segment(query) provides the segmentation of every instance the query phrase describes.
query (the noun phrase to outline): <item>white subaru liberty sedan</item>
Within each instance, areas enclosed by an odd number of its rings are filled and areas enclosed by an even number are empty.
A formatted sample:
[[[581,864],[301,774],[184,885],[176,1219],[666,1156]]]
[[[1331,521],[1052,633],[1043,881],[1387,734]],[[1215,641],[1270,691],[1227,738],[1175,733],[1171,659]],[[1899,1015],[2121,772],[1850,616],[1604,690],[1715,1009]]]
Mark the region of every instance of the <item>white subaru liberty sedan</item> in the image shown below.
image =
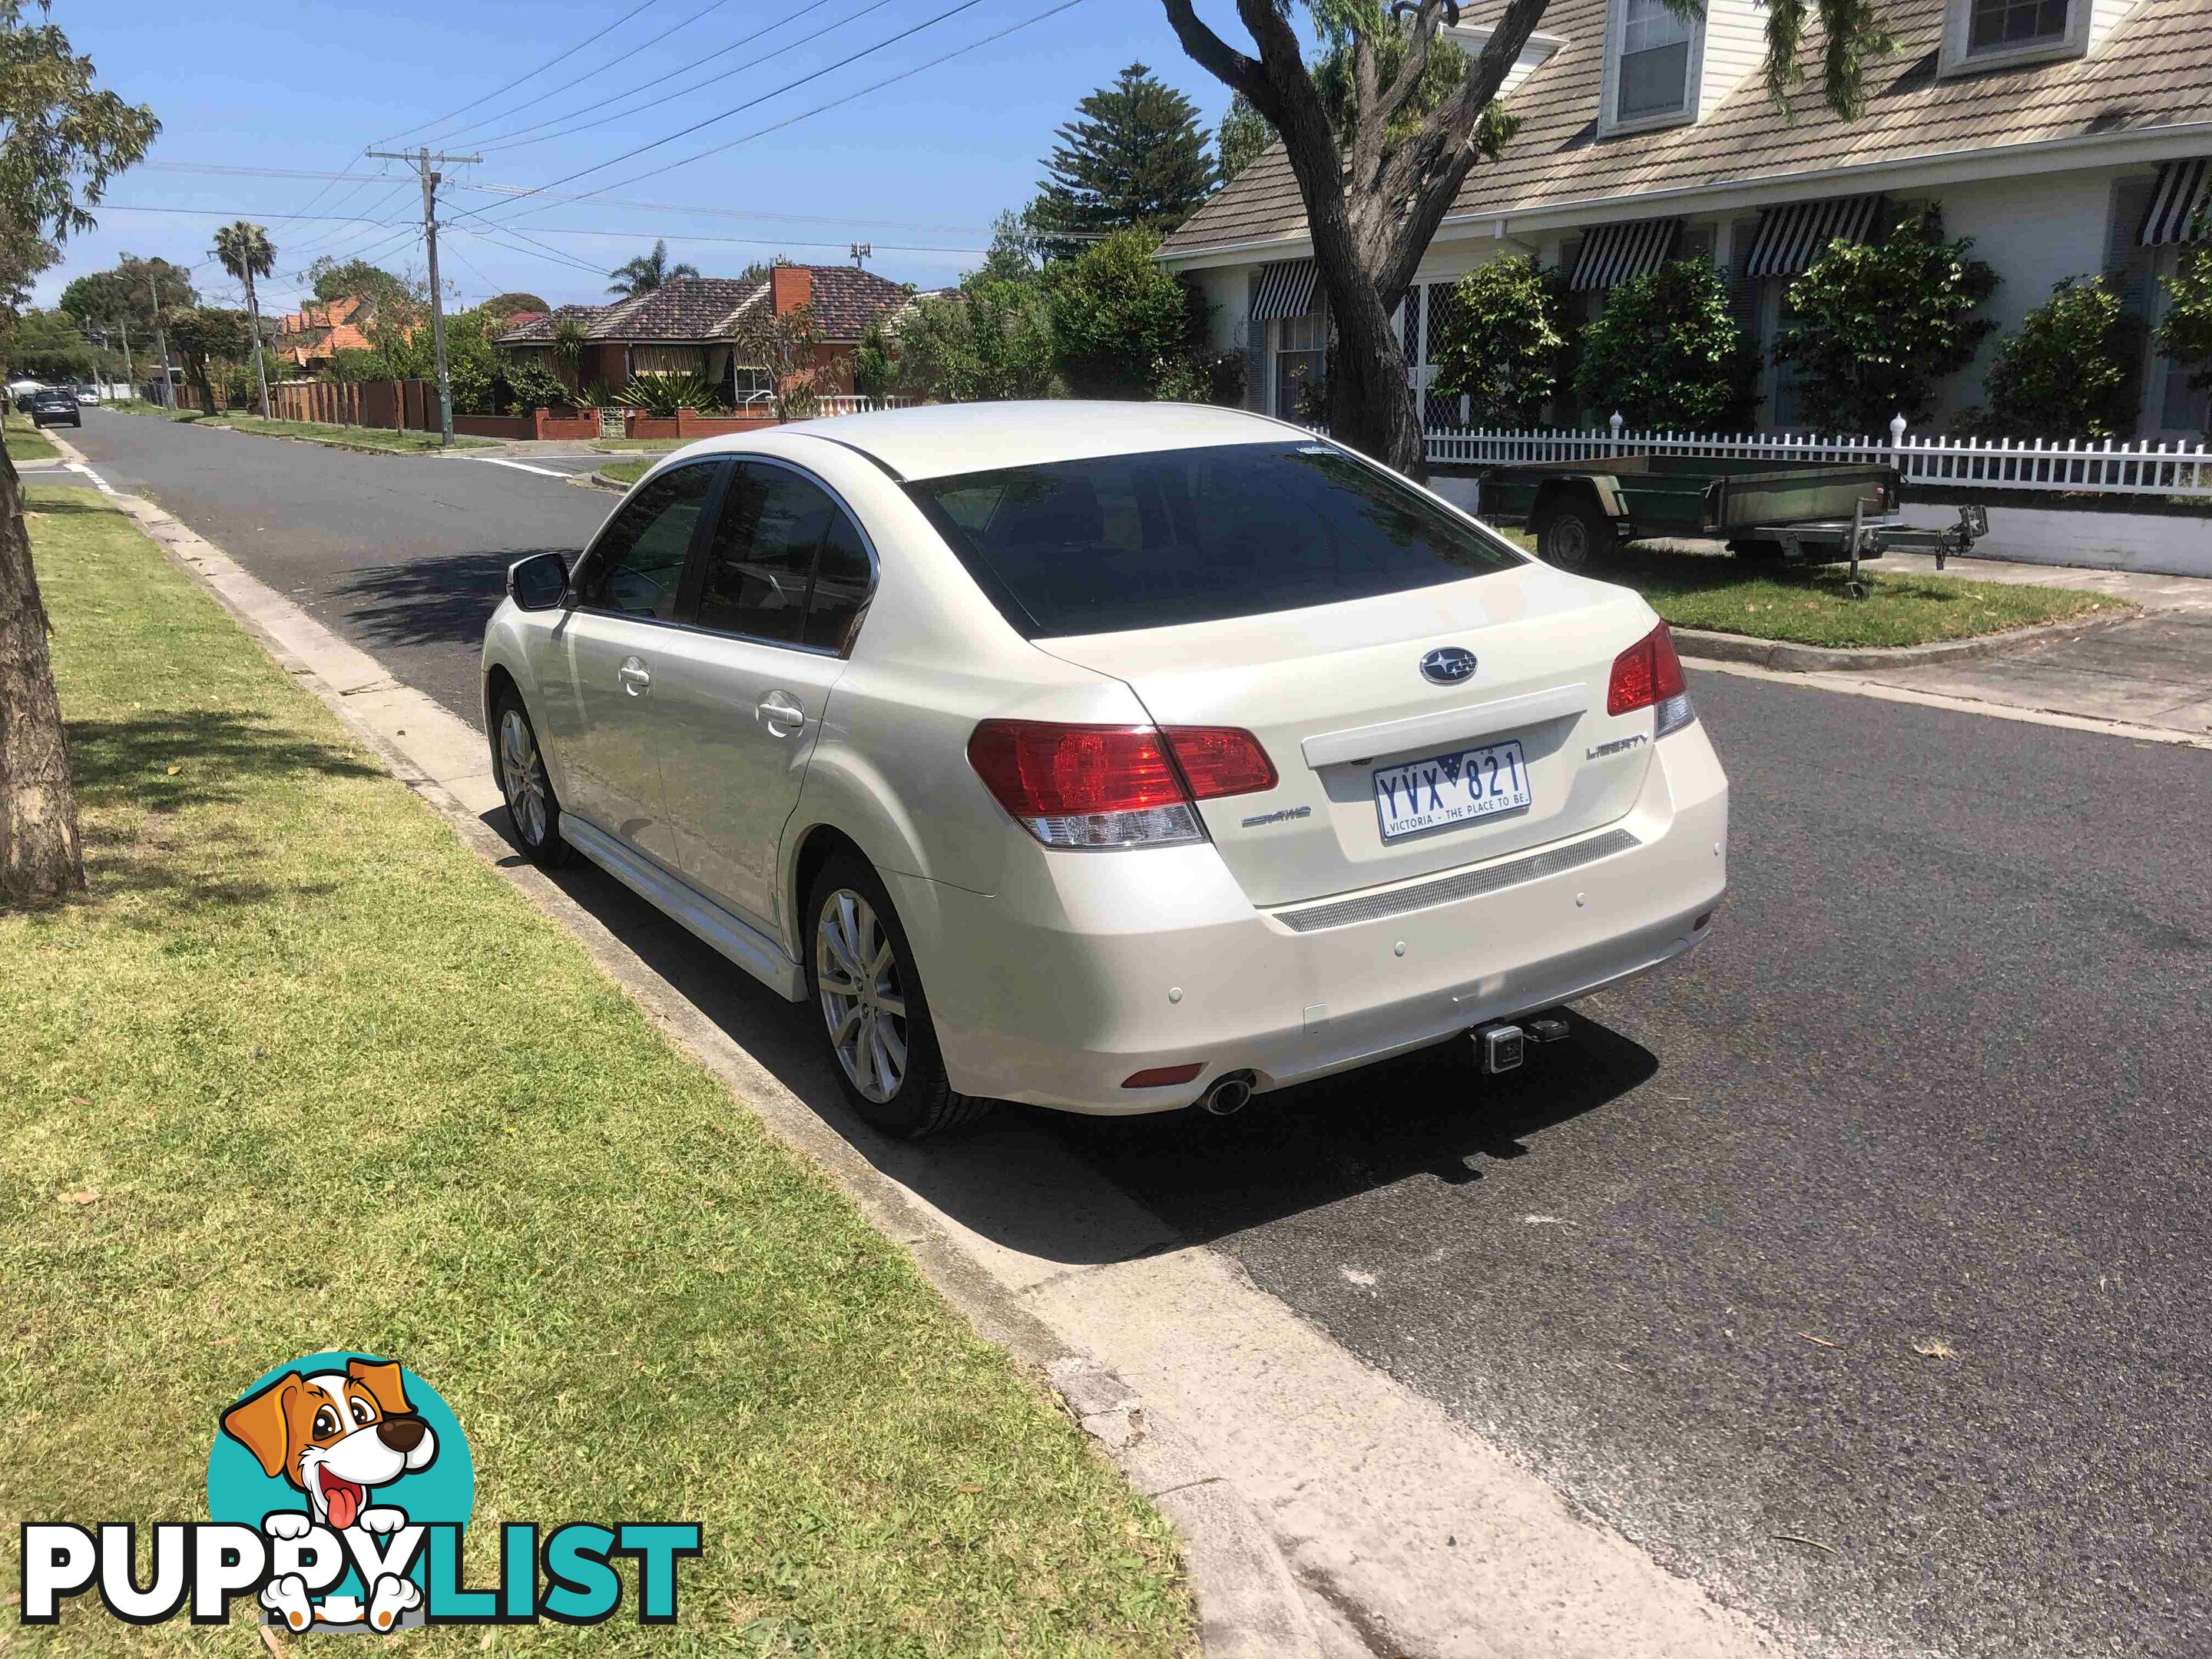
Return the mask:
[[[941,406],[811,422],[708,441],[674,453],[634,487],[573,568],[554,553],[519,562],[482,652],[483,709],[515,836],[542,863],[581,853],[790,1000],[810,1006],[854,1109],[894,1134],[928,1134],[1002,1099],[1091,1114],[1237,1108],[1253,1095],[1464,1035],[1488,1070],[1519,1062],[1521,1038],[1562,1033],[1558,1005],[1676,957],[1701,942],[1725,884],[1726,780],[1692,707],[1668,629],[1635,593],[1553,569],[1402,477],[1308,432],[1249,414],[1198,406],[1062,402]]]

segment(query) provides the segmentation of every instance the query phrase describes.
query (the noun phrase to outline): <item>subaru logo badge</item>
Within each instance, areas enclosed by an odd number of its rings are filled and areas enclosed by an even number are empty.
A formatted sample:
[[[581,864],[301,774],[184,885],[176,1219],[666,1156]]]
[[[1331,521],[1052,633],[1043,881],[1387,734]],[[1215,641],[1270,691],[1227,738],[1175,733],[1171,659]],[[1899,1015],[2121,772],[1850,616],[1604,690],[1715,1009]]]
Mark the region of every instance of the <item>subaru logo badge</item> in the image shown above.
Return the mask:
[[[1433,683],[1448,685],[1461,683],[1472,677],[1478,666],[1475,654],[1463,647],[1447,646],[1431,650],[1421,658],[1419,666],[1423,676]]]

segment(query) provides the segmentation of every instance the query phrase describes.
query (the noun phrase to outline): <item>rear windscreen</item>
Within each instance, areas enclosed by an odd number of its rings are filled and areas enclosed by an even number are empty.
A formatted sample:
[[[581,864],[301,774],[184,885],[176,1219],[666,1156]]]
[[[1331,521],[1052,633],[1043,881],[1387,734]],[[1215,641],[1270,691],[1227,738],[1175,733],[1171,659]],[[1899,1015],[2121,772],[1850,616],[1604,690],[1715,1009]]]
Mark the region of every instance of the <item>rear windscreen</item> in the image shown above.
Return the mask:
[[[1249,616],[1387,594],[1465,580],[1524,562],[1508,544],[1449,513],[1390,475],[1323,444],[1295,441],[1120,455],[951,476],[905,485],[1009,622],[1027,637],[1115,632]]]

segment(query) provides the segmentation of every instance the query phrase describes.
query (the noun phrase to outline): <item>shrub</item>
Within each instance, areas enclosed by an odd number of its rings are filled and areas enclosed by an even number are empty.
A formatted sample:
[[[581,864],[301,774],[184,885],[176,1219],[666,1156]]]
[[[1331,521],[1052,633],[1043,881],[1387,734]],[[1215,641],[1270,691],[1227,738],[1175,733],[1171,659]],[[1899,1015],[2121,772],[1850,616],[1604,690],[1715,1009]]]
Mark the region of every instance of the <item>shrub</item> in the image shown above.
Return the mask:
[[[540,408],[557,410],[575,407],[575,395],[555,373],[533,362],[507,367],[502,374],[507,396],[514,410],[525,414]]]
[[[713,385],[696,374],[635,374],[615,398],[616,403],[658,416],[674,416],[681,408],[705,413],[720,408],[718,392]],[[543,369],[530,370],[556,385],[560,385],[556,378]],[[573,397],[563,389],[562,395],[565,399]]]
[[[778,421],[804,420],[817,412],[819,404],[817,354],[822,341],[817,316],[811,303],[781,315],[755,314],[742,319],[733,337],[732,354],[738,363],[765,371],[772,409]]]
[[[1527,256],[1495,259],[1466,276],[1452,289],[1436,353],[1437,392],[1469,398],[1472,421],[1480,426],[1523,427],[1534,425],[1560,390],[1571,355],[1559,273],[1541,270]]]
[[[1620,412],[1631,428],[1705,431],[1747,422],[1759,360],[1732,313],[1726,285],[1707,260],[1691,259],[1672,262],[1615,288],[1603,313],[1584,330],[1573,383],[1578,399],[1598,416]]]
[[[1055,392],[1051,323],[1041,283],[978,277],[954,293],[925,296],[902,323],[899,338],[899,385],[916,394],[949,403],[1046,397]]]
[[[2123,310],[2120,297],[2099,276],[2084,279],[2064,278],[2054,286],[2051,298],[2025,317],[2018,331],[2001,342],[1985,380],[1990,411],[1960,423],[1984,434],[2101,440],[2130,434],[2137,413],[2137,368],[2142,341],[2142,324]]]
[[[2186,252],[2176,276],[2161,280],[2169,299],[2169,307],[2154,337],[2157,349],[2186,372],[2191,390],[2212,389],[2212,250],[2198,248]]]
[[[1974,314],[1998,284],[1991,267],[1967,257],[1972,240],[1943,240],[1940,210],[1931,205],[1922,216],[1899,224],[1878,245],[1833,241],[1790,286],[1786,297],[1797,319],[1778,332],[1775,359],[1796,366],[1802,406],[1814,426],[1858,433],[1882,433],[1895,414],[1917,423],[1930,412],[1936,381],[1967,365],[1995,324]]]
[[[893,342],[880,314],[868,321],[849,359],[854,392],[862,397],[879,400],[891,392],[897,379],[897,364]]]
[[[1203,312],[1187,287],[1154,262],[1158,237],[1146,228],[1117,232],[1090,246],[1078,257],[1048,267],[1046,286],[1056,366],[1072,392],[1079,397],[1145,399],[1159,397],[1170,383],[1185,383],[1203,337]]]

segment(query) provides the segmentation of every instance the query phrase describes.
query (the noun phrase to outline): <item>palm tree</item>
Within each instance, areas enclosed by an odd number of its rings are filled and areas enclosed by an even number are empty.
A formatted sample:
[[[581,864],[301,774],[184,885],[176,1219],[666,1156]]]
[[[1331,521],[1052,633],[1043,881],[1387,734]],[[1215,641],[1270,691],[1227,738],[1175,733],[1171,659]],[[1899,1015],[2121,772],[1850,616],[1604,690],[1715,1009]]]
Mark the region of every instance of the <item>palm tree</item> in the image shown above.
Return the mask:
[[[258,412],[263,419],[270,418],[270,408],[263,356],[262,331],[258,315],[255,279],[271,273],[276,251],[263,226],[240,219],[216,230],[212,251],[227,271],[244,285],[253,339],[254,362],[258,397]]]
[[[608,292],[625,298],[655,291],[673,278],[702,275],[696,268],[688,264],[668,264],[665,240],[657,240],[650,254],[635,258],[609,273],[613,279]]]

